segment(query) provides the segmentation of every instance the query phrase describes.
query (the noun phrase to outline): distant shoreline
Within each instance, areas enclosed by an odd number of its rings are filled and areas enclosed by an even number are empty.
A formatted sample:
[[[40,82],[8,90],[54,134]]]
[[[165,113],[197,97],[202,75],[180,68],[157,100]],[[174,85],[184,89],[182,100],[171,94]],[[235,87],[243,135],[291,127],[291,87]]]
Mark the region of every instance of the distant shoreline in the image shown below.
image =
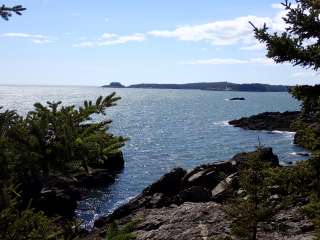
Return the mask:
[[[210,82],[198,83],[176,84],[137,84],[125,86],[118,82],[114,82],[107,85],[101,86],[104,88],[124,88],[159,89],[170,89],[181,90],[179,89],[188,90],[194,90],[217,91],[230,91],[251,92],[288,92],[290,86],[280,85],[273,85],[256,83],[240,84],[225,82]]]

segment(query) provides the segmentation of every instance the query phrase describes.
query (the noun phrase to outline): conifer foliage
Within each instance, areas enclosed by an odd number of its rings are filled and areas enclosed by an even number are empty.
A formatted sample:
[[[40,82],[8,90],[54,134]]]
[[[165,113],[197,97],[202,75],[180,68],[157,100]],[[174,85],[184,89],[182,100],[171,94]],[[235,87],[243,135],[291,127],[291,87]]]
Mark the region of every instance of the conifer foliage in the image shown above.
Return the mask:
[[[22,6],[23,5],[18,5],[11,7],[5,6],[7,5],[2,5],[0,8],[0,15],[4,20],[8,21],[11,16],[12,18],[12,14],[14,13],[18,15],[22,15],[22,12],[26,10],[27,9]]]
[[[259,41],[266,44],[267,50],[267,57],[274,59],[278,63],[289,62],[293,64],[318,70],[320,66],[320,16],[319,18],[320,10],[320,0],[296,0],[296,4],[293,4],[287,0],[282,4],[288,12],[287,15],[283,19],[287,26],[286,30],[281,33],[269,33],[267,24],[260,28],[255,27],[253,22],[255,36]]]
[[[261,28],[257,28],[252,22],[251,24],[254,28],[255,37],[261,42],[266,44],[267,50],[267,57],[271,58],[277,63],[289,62],[295,66],[300,66],[318,71],[320,67],[320,0],[296,0],[294,3],[287,0],[282,3],[287,12],[286,16],[283,19],[287,26],[284,32],[278,33],[270,33],[268,26],[266,24]],[[310,168],[308,172],[312,174],[312,186],[313,190],[310,194],[311,203],[307,207],[309,216],[315,219],[316,230],[320,233],[320,137],[320,85],[310,86],[305,85],[303,86],[297,86],[289,91],[294,97],[302,102],[302,113],[300,119],[294,124],[299,138],[299,145],[303,146],[312,151],[312,156],[309,162]]]
[[[16,179],[23,179],[34,176],[46,176],[57,173],[66,173],[70,171],[82,169],[89,171],[91,166],[103,166],[107,168],[112,155],[119,152],[126,139],[111,134],[107,131],[112,120],[96,121],[93,120],[93,116],[105,115],[105,109],[114,106],[119,98],[114,93],[104,98],[100,96],[94,103],[91,101],[84,101],[84,105],[77,108],[74,106],[61,106],[61,102],[49,102],[45,105],[38,103],[34,105],[35,109],[31,111],[24,117],[20,116],[14,111],[7,110],[0,113],[0,168],[2,172],[0,180],[10,177]]]
[[[257,240],[257,234],[258,224],[268,220],[272,214],[272,207],[269,201],[270,193],[268,190],[267,180],[268,176],[268,168],[270,167],[270,163],[265,162],[263,159],[263,152],[261,147],[258,147],[256,151],[249,156],[242,164],[240,171],[240,186],[242,191],[230,205],[227,211],[228,216],[233,220],[232,225],[232,234],[240,239]]]

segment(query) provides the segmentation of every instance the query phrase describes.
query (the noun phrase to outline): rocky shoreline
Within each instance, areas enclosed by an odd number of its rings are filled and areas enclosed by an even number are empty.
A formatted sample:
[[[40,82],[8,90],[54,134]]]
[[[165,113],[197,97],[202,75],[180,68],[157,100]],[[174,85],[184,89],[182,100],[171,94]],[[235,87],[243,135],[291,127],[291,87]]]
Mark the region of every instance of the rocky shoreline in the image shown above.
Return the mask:
[[[153,239],[171,239],[175,240],[182,239],[222,239],[230,235],[230,220],[227,219],[224,210],[230,197],[239,191],[239,168],[242,162],[246,160],[252,153],[239,153],[231,159],[227,161],[204,165],[200,166],[188,171],[181,168],[177,168],[166,174],[157,181],[148,187],[139,195],[127,203],[118,208],[110,215],[99,219],[95,222],[94,229],[85,239],[104,239],[107,231],[107,226],[111,224],[115,221],[121,226],[133,222],[137,222],[134,231],[138,239],[142,240]],[[259,227],[258,239],[312,239],[313,230],[314,230],[312,222],[298,210],[302,205],[306,204],[307,199],[303,199],[296,204],[285,210],[280,209],[270,223],[262,223]],[[269,162],[275,167],[279,167],[279,162],[278,157],[274,155],[271,148],[265,148],[263,151],[263,161]],[[272,198],[276,206],[280,196],[276,189]]]
[[[250,130],[255,130],[278,131],[286,131],[293,132],[296,130],[293,128],[293,124],[300,116],[301,112],[297,111],[291,112],[286,112],[280,113],[282,112],[266,112],[255,115],[248,117],[241,118],[236,120],[229,121],[229,124],[235,127],[239,127],[243,129]]]
[[[88,189],[106,186],[113,183],[117,175],[121,172],[124,167],[124,161],[122,152],[118,152],[109,158],[108,166],[98,166],[100,167],[90,169],[90,173],[77,171],[73,173],[56,175],[51,175],[45,178],[39,179],[32,179],[26,188],[33,190],[28,192],[29,196],[25,196],[33,199],[32,206],[43,211],[50,216],[61,216],[65,220],[73,218],[75,215],[75,211],[77,207],[77,202],[85,197]]]
[[[133,230],[138,239],[144,240],[151,239],[209,239],[223,239],[230,236],[230,222],[227,218],[224,210],[231,196],[239,191],[239,166],[253,153],[239,153],[229,160],[200,166],[188,171],[181,168],[174,169],[149,186],[138,196],[118,208],[111,214],[96,220],[93,231],[87,235],[84,239],[105,239],[107,226],[115,222],[121,226],[134,222],[138,222]],[[295,204],[283,210],[277,205],[281,198],[281,194],[276,192],[276,187],[273,197],[275,206],[279,208],[271,222],[263,223],[259,226],[258,235],[259,239],[313,239],[314,227],[311,221],[300,211],[301,207],[308,203],[308,199],[301,199]],[[299,119],[301,112],[267,112],[246,118],[230,121],[230,125],[250,130],[285,131],[295,132],[293,123]],[[265,148],[263,159],[276,167],[285,167],[279,165],[278,157],[274,155],[271,148]],[[300,133],[295,135],[295,142],[299,142]]]
[[[316,139],[320,134],[320,125],[316,118],[317,117],[302,117],[300,111],[287,112],[280,113],[282,112],[266,112],[255,115],[248,117],[241,118],[236,120],[229,121],[229,124],[235,127],[238,127],[247,130],[255,130],[278,131],[282,131],[295,132],[294,139],[294,144],[295,144],[309,150],[311,150],[307,140],[308,138],[307,134],[313,134]],[[295,124],[301,120],[301,124],[304,124],[304,130],[297,130]],[[301,127],[297,129],[303,129]],[[304,131],[307,129],[309,131]]]

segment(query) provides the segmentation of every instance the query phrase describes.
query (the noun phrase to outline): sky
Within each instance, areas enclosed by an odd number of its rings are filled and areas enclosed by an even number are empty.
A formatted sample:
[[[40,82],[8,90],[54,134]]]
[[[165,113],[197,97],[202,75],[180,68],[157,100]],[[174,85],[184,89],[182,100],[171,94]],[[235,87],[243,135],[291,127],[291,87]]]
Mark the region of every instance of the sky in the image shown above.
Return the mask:
[[[8,21],[0,20],[0,71],[0,84],[74,85],[98,86],[112,82],[120,82],[125,85],[140,83],[180,83],[225,81],[239,83],[262,83],[291,85],[319,83],[320,78],[318,73],[288,64],[276,64],[271,60],[266,58],[266,48],[254,39],[249,20],[257,26],[267,23],[271,31],[281,31],[286,27],[282,19],[286,12],[276,0],[157,0],[94,0],[90,1],[80,0],[27,0],[23,1],[3,0],[0,2],[7,5],[21,4],[28,9],[22,16],[14,16]]]

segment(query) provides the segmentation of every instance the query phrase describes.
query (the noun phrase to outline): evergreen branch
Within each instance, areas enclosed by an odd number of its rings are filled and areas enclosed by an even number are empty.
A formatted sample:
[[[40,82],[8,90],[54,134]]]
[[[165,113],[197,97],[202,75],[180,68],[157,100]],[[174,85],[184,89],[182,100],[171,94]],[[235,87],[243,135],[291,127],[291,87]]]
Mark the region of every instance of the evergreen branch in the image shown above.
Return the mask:
[[[11,16],[12,18],[12,13],[14,13],[18,15],[22,15],[22,12],[26,10],[26,8],[25,8],[21,5],[17,5],[12,7],[8,7],[4,5],[3,4],[0,8],[0,15],[4,20],[8,21]]]

